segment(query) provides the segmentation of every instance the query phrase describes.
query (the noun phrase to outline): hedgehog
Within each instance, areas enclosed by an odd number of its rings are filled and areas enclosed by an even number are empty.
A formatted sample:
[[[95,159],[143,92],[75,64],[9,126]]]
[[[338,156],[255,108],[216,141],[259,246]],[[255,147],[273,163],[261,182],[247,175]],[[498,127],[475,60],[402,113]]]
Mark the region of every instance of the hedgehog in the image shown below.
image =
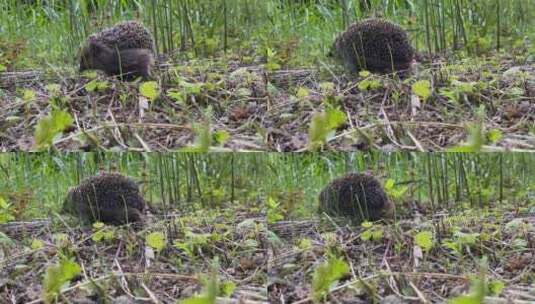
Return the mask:
[[[84,180],[77,186],[70,189],[63,203],[63,212],[76,216],[85,224],[99,221],[107,224],[120,225],[130,223],[143,223],[143,214],[146,204],[139,191],[138,185],[132,179],[117,173],[109,173],[103,172],[99,174],[88,178]]]
[[[355,223],[359,223],[366,220],[375,221],[392,216],[393,212],[393,204],[388,198],[380,183],[376,178],[369,174],[350,173],[342,177],[334,179],[322,190],[319,196],[319,212],[334,216],[341,216],[349,218]]]
[[[120,76],[127,80],[132,80],[138,77],[146,79],[150,77],[151,69],[154,64],[154,59],[152,53],[146,49],[127,49],[118,51],[98,42],[90,42],[88,46],[83,51],[80,58],[80,71],[91,69],[103,70],[109,76]]]
[[[381,19],[368,19],[354,23],[338,36],[333,44],[330,55],[342,61],[352,74],[362,70],[367,70],[374,73],[390,73],[396,71],[407,71],[411,66],[415,52],[410,43],[407,32],[399,26],[389,21]]]
[[[113,49],[123,50],[130,49],[148,49],[153,55],[155,52],[155,46],[153,37],[149,30],[140,23],[136,21],[126,21],[115,24],[115,26],[105,29],[97,33],[90,35],[87,40],[87,45],[94,41],[105,45]]]
[[[107,75],[112,76],[122,74],[127,74],[127,80],[141,76],[145,78],[149,76],[151,67],[154,63],[155,44],[151,33],[140,23],[136,21],[126,21],[119,23],[112,27],[105,29],[98,33],[89,36],[80,53],[80,71],[91,69],[103,70]]]

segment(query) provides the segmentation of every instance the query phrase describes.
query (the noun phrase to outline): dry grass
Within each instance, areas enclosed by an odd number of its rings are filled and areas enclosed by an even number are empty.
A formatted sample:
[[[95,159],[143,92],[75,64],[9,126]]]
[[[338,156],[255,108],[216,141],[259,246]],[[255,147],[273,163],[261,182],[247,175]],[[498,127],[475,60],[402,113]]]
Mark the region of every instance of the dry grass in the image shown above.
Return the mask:
[[[38,221],[26,223],[13,223],[2,226],[2,231],[11,237],[12,242],[0,245],[0,297],[16,303],[38,303],[42,297],[42,283],[46,268],[68,252],[81,267],[82,272],[61,295],[62,301],[73,303],[92,303],[96,301],[113,301],[120,297],[132,300],[154,303],[172,303],[191,296],[200,291],[202,286],[202,275],[216,274],[221,281],[231,281],[237,286],[230,298],[218,298],[218,303],[243,303],[256,304],[267,303],[266,287],[267,255],[264,244],[265,232],[265,221],[261,214],[254,214],[244,208],[231,210],[227,208],[228,212],[213,213],[205,211],[194,214],[169,213],[165,220],[160,216],[153,216],[143,231],[135,232],[130,228],[124,227],[116,230],[115,239],[108,241],[92,241],[92,229],[69,226],[64,221],[57,225],[47,221]],[[172,245],[173,241],[187,242],[182,224],[194,233],[217,235],[217,238],[196,249],[193,256]],[[169,243],[165,249],[152,255],[144,243],[144,236],[151,231],[165,231]],[[43,241],[43,248],[30,249],[31,240]],[[60,233],[67,234],[67,241],[57,241]],[[264,229],[256,232],[252,225],[258,225]],[[251,247],[250,240],[256,240],[258,247]]]
[[[174,150],[191,145],[195,138],[194,125],[209,122],[212,132],[226,131],[231,139],[213,150],[260,151],[305,151],[308,147],[308,132],[312,115],[329,107],[339,108],[349,119],[323,147],[327,150],[357,150],[378,149],[383,150],[440,151],[467,141],[468,134],[467,123],[477,123],[483,128],[482,138],[490,130],[499,131],[502,135],[497,142],[484,142],[484,149],[490,151],[535,151],[535,65],[526,63],[526,58],[502,56],[496,58],[457,62],[438,58],[418,64],[411,78],[401,80],[390,76],[373,76],[369,78],[380,83],[380,89],[362,90],[357,87],[363,77],[348,77],[330,68],[268,71],[260,65],[244,65],[237,61],[193,61],[178,65],[161,65],[157,78],[163,94],[155,101],[147,105],[138,93],[138,84],[109,79],[107,88],[99,92],[88,92],[84,87],[90,80],[82,77],[66,78],[42,72],[3,73],[0,79],[0,151],[32,150],[34,145],[33,135],[37,122],[54,108],[66,109],[74,118],[76,124],[55,141],[55,148],[66,151],[108,149],[139,151],[163,151]],[[418,79],[431,80],[434,93],[426,102],[414,97],[411,86]],[[452,81],[475,84],[474,92],[460,94],[456,103],[439,93],[444,89],[455,90]],[[37,94],[34,100],[26,101],[21,98],[24,89],[31,89]],[[59,97],[50,93],[45,86],[52,83],[60,85]],[[190,90],[178,101],[166,94],[175,88],[179,93]],[[185,81],[189,85],[197,88],[184,88]],[[298,95],[300,87],[306,94]]]
[[[535,266],[533,253],[535,232],[535,218],[532,214],[523,216],[508,212],[501,217],[498,212],[490,216],[475,216],[473,212],[463,216],[437,215],[432,219],[424,218],[399,221],[378,227],[383,230],[383,239],[376,241],[365,241],[361,239],[362,227],[357,228],[314,220],[283,222],[269,225],[269,230],[274,232],[281,238],[271,243],[269,251],[269,283],[268,287],[270,303],[312,303],[311,292],[312,273],[324,260],[328,252],[340,256],[349,264],[350,273],[343,278],[327,297],[328,303],[444,303],[448,298],[468,292],[470,277],[478,274],[479,258],[487,255],[489,265],[487,276],[488,281],[499,280],[506,285],[500,295],[488,296],[485,303],[529,303],[534,300],[535,287],[533,273]],[[480,236],[476,244],[464,247],[461,256],[439,243],[454,236],[455,232],[476,233]],[[434,231],[435,245],[429,252],[423,252],[413,239],[418,231]],[[517,230],[506,224],[514,221],[525,223],[531,227],[527,230]],[[526,246],[522,248],[516,246],[518,239],[527,240]],[[309,240],[310,248],[302,248],[302,240]],[[396,302],[386,302],[395,298]]]

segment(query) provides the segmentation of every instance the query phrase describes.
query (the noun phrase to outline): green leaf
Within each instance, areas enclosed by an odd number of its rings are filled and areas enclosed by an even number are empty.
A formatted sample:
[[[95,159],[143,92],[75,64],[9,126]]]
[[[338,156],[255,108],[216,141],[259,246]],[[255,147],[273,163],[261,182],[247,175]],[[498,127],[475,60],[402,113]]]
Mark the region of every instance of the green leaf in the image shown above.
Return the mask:
[[[22,99],[26,102],[31,102],[35,101],[36,97],[36,92],[33,90],[29,89],[25,89],[23,92],[23,96]]]
[[[157,251],[160,251],[165,248],[166,244],[165,235],[161,232],[152,232],[145,237],[146,244]]]
[[[448,301],[449,304],[482,304],[485,296],[485,283],[484,279],[476,279],[472,281],[470,289],[470,293],[466,295],[462,295]]]
[[[449,152],[480,152],[483,146],[484,140],[483,131],[483,127],[481,122],[477,122],[468,125],[468,130],[469,134],[467,143],[459,145],[455,147],[448,149]]]
[[[272,224],[284,219],[284,217],[281,212],[280,203],[276,202],[272,197],[268,197],[266,202],[267,214],[267,223]]]
[[[94,223],[93,223],[92,227],[96,230],[104,228],[105,224],[101,222],[96,222]]]
[[[45,86],[49,94],[54,95],[58,95],[61,91],[61,86],[58,84],[49,84]]]
[[[426,252],[430,250],[433,246],[433,233],[430,231],[423,231],[418,233],[414,236],[414,240],[417,245],[422,248],[422,250]]]
[[[275,71],[280,69],[282,67],[279,64],[273,61],[264,64],[264,68],[268,70],[269,71]]]
[[[281,213],[276,211],[277,210],[268,210],[267,213],[267,220],[268,224],[273,224],[279,221],[284,219],[284,217]]]
[[[334,132],[336,129],[345,123],[347,118],[345,113],[339,110],[335,109],[329,109],[325,112],[317,113],[312,116],[310,125],[309,130],[309,148],[315,149],[321,146],[326,143],[330,133]]]
[[[203,292],[199,295],[183,300],[179,303],[184,304],[215,304],[218,291],[218,287],[217,280],[215,277],[208,281],[204,287]]]
[[[35,143],[37,149],[43,149],[51,146],[55,137],[63,132],[66,128],[70,127],[73,123],[73,119],[69,113],[63,111],[53,110],[51,114],[39,120],[39,122],[37,123],[34,135]]]
[[[302,250],[308,250],[312,248],[312,243],[311,239],[305,238],[299,240],[297,247]]]
[[[384,187],[387,192],[390,190],[394,189],[395,181],[392,179],[388,179],[385,183]]]
[[[7,202],[4,198],[0,196],[0,209],[8,209],[10,205]]]
[[[57,233],[53,235],[53,239],[54,239],[56,246],[61,247],[62,247],[62,244],[67,244],[69,241],[68,235],[64,233]]]
[[[94,92],[103,91],[109,87],[108,82],[106,81],[99,81],[96,79],[94,79],[88,83],[84,86],[87,91],[90,92]]]
[[[366,70],[363,70],[359,72],[359,76],[362,77],[366,78],[370,76],[371,74],[370,72]]]
[[[360,81],[357,86],[360,91],[365,91],[369,90],[371,85],[370,80],[366,79],[361,81]]]
[[[61,259],[58,264],[52,265],[47,268],[44,278],[43,283],[43,295],[45,303],[53,303],[54,301],[60,293],[63,286],[79,274],[81,270],[79,265],[75,262],[71,260]]]
[[[15,220],[15,217],[11,214],[4,210],[0,210],[1,211],[0,214],[0,224],[7,223],[11,221]]]
[[[420,97],[424,101],[426,101],[431,95],[431,85],[430,81],[426,80],[421,80],[416,82],[412,85],[412,89],[413,93]]]
[[[488,140],[492,143],[496,143],[503,137],[503,133],[498,129],[492,129],[487,132],[487,136]]]
[[[507,91],[508,94],[513,96],[514,97],[518,98],[524,96],[525,92],[526,91],[522,88],[516,87],[511,87],[513,88],[509,88]]]
[[[149,82],[144,82],[140,84],[139,90],[140,94],[145,97],[150,101],[154,101],[160,94],[160,92],[158,84],[156,81],[147,81]]]
[[[319,85],[320,88],[322,92],[327,93],[331,93],[335,91],[335,84],[332,82],[321,82]]]
[[[383,87],[382,83],[378,80],[374,79],[373,81],[372,79],[369,85],[370,90],[375,90],[379,89]]]
[[[7,67],[5,65],[1,64],[0,65],[0,72],[3,72],[7,71]]]
[[[236,284],[234,282],[230,281],[225,281],[221,283],[220,290],[220,295],[224,297],[230,297],[233,293],[236,288]]]
[[[267,198],[266,205],[268,209],[274,209],[278,207],[279,205],[279,203],[275,201],[275,199],[271,196]]]
[[[325,113],[317,113],[312,116],[308,134],[309,136],[309,148],[314,149],[318,148],[325,144],[327,140],[327,134],[329,133],[329,129],[327,127],[327,119]]]
[[[373,223],[368,221],[365,221],[361,223],[361,227],[368,229],[372,227],[373,227]]]
[[[195,95],[197,95],[201,93],[202,89],[205,84],[201,82],[196,83],[192,83],[180,78],[178,81],[181,89],[184,96],[188,94]],[[176,92],[176,89],[172,89],[175,90]]]
[[[359,82],[357,88],[361,91],[375,90],[379,89],[383,86],[379,80],[371,78],[367,78]]]
[[[95,231],[92,236],[92,240],[96,242],[98,242],[104,240],[113,240],[115,237],[115,231],[110,227],[101,222],[95,222],[93,225],[93,230],[96,230]]]
[[[459,244],[464,245],[469,245],[467,246],[475,245],[480,236],[480,234],[478,233],[465,233],[458,231],[454,233],[454,235]]]
[[[275,57],[277,52],[273,49],[268,47],[266,49],[266,54],[268,59],[271,59]]]
[[[92,240],[96,242],[99,242],[103,240],[113,240],[115,237],[114,230],[104,229],[96,232],[92,234]]]
[[[384,233],[384,229],[380,226],[376,227],[374,227],[370,229],[364,230],[360,235],[361,240],[366,241],[378,241],[382,240]]]
[[[312,287],[313,298],[317,302],[321,301],[328,293],[331,287],[337,283],[340,278],[341,278],[349,272],[349,267],[347,263],[342,259],[331,257],[315,269],[313,274]]]
[[[297,89],[296,97],[300,99],[303,99],[309,96],[310,92],[308,88],[304,87],[299,87],[298,91]]]
[[[497,280],[493,280],[488,283],[488,288],[492,296],[499,296],[505,287],[505,283],[503,281]]]
[[[180,104],[181,104],[185,103],[186,99],[186,97],[184,93],[175,89],[174,89],[167,91],[167,96],[174,100],[176,102]]]
[[[371,230],[366,230],[361,233],[360,236],[361,240],[365,241],[369,241],[372,240],[373,235],[372,234],[372,230],[370,229]]]
[[[225,144],[230,138],[230,134],[225,130],[219,130],[215,132],[214,131],[213,137],[214,141],[219,145],[221,146]]]
[[[441,88],[439,92],[440,95],[445,97],[450,101],[457,103],[459,102],[459,93],[455,90],[450,89],[446,88]]]
[[[474,90],[476,83],[474,82],[462,82],[457,80],[453,80],[452,83],[452,85],[454,85],[457,91],[462,94],[469,94],[474,92]]]
[[[98,77],[96,70],[86,70],[81,73],[82,76],[87,78],[90,79],[94,79]]]
[[[346,123],[347,118],[345,113],[343,111],[336,109],[332,108],[326,110],[327,120],[327,127],[332,130],[334,130]]]
[[[452,250],[455,254],[460,255],[461,253],[461,245],[457,242],[447,239],[442,242],[442,246],[443,246],[448,249]]]
[[[37,239],[33,239],[31,245],[30,244],[31,249],[35,250],[43,248],[44,244],[41,240]]]
[[[211,133],[210,126],[209,122],[204,124],[200,124],[195,126],[195,131],[197,135],[195,142],[193,146],[185,149],[186,151],[195,152],[199,152],[204,153],[208,152],[211,146],[212,138]]]
[[[383,237],[383,229],[373,229],[371,232],[371,240],[376,241],[378,241],[382,239]]]

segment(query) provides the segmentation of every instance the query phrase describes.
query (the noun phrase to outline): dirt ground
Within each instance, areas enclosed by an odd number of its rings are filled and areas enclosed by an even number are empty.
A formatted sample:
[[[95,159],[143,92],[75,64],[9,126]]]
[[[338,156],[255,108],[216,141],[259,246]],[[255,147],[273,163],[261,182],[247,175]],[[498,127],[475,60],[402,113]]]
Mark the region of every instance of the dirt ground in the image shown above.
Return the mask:
[[[43,278],[47,267],[56,262],[63,256],[69,256],[81,266],[82,271],[62,294],[59,301],[67,303],[170,303],[193,296],[201,291],[205,276],[217,275],[221,282],[232,282],[235,286],[230,297],[218,297],[218,303],[267,303],[266,285],[267,281],[267,254],[265,242],[265,224],[264,217],[236,210],[233,215],[226,213],[215,215],[207,211],[194,215],[180,215],[170,213],[167,218],[153,217],[150,224],[141,231],[135,231],[131,227],[115,228],[115,237],[111,240],[94,240],[95,230],[90,228],[77,228],[47,220],[4,225],[1,231],[10,237],[12,241],[0,243],[0,297],[10,303],[40,303],[43,298]],[[166,231],[168,245],[158,253],[145,245],[144,236],[151,231]],[[32,242],[39,239],[42,246],[36,249]]]
[[[331,303],[443,303],[455,296],[468,293],[470,285],[469,277],[480,274],[479,260],[484,255],[488,260],[488,268],[485,275],[489,284],[501,282],[505,286],[498,295],[487,296],[484,303],[532,303],[535,299],[534,273],[535,269],[535,216],[531,214],[525,216],[509,213],[503,216],[492,215],[484,218],[468,214],[456,216],[437,215],[432,219],[401,220],[394,224],[373,226],[383,232],[380,240],[362,240],[365,228],[352,228],[342,225],[315,220],[281,222],[267,226],[279,236],[269,249],[269,280],[268,289],[270,303],[312,303],[311,284],[314,270],[325,261],[326,253],[334,252],[348,262],[350,270],[330,292],[326,300]],[[437,243],[430,251],[425,252],[414,242],[414,235],[420,231],[434,231],[434,237]],[[465,243],[459,253],[444,245],[453,240],[458,243],[468,235],[477,236],[477,241],[469,245]],[[520,242],[527,246],[517,247]]]
[[[349,78],[340,71],[322,65],[319,69],[265,70],[262,65],[245,65],[236,60],[192,61],[177,65],[162,64],[156,74],[161,95],[152,102],[140,95],[137,83],[121,82],[115,79],[92,79],[85,77],[64,77],[57,73],[36,71],[4,73],[0,76],[0,151],[26,151],[35,149],[34,133],[37,122],[54,109],[63,109],[72,115],[75,124],[54,140],[54,148],[66,151],[92,150],[169,151],[194,145],[200,126],[209,126],[212,135],[219,131],[229,135],[228,139],[212,145],[211,151],[306,151],[310,147],[309,134],[312,115],[327,109],[337,109],[346,114],[347,120],[327,137],[323,150],[349,151],[375,149],[384,150],[439,151],[480,140],[484,151],[535,151],[535,65],[522,56],[504,56],[473,60],[448,60],[436,57],[417,64],[411,76],[405,79],[384,75],[356,76]],[[432,94],[426,101],[413,94],[412,84],[419,79],[431,80]],[[23,99],[23,92],[27,88],[36,93],[30,100]],[[103,82],[102,88],[88,91],[88,83]],[[60,85],[51,89],[50,84]]]

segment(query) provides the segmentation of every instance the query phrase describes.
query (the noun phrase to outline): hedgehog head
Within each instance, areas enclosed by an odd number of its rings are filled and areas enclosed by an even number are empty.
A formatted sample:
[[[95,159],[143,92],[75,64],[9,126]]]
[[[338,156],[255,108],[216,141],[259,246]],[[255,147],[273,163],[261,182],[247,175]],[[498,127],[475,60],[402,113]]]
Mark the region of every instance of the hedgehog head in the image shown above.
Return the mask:
[[[104,44],[94,40],[90,40],[88,44],[82,50],[80,56],[80,72],[91,69],[96,69],[105,70],[107,66],[105,59],[113,56],[113,50]]]
[[[63,203],[62,207],[62,211],[68,213],[73,213],[75,209],[74,205],[73,205],[75,201],[75,195],[77,195],[77,191],[76,187],[69,187],[67,195],[64,200]]]

